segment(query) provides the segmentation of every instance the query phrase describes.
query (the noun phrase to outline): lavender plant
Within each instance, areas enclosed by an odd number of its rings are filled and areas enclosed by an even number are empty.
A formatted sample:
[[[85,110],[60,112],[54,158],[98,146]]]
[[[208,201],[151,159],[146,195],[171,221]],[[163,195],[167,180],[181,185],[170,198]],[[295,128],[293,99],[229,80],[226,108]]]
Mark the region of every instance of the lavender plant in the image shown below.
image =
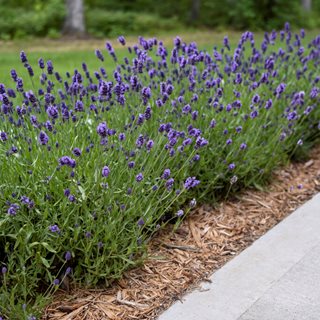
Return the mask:
[[[39,313],[40,297],[47,297],[63,283],[66,277],[84,285],[93,286],[102,281],[109,284],[127,269],[144,260],[146,253],[145,246],[149,238],[169,220],[180,221],[194,204],[193,198],[203,201],[225,195],[241,186],[256,185],[267,179],[274,168],[318,138],[320,126],[319,92],[320,35],[305,45],[304,31],[293,35],[287,23],[285,29],[277,32],[266,33],[261,47],[257,47],[252,32],[245,32],[232,52],[227,36],[221,49],[214,47],[212,52],[200,50],[195,43],[186,44],[178,36],[171,51],[160,40],[139,38],[138,44],[128,47],[128,56],[121,62],[110,43],[106,43],[106,51],[96,50],[95,54],[101,62],[101,70],[91,71],[84,62],[81,68],[63,76],[56,71],[53,62],[39,59],[41,74],[39,83],[25,53],[21,52],[20,58],[31,79],[32,87],[26,88],[23,80],[13,68],[11,72],[12,84],[0,84],[0,185],[0,284],[0,316],[13,319],[17,314],[19,319]],[[104,67],[113,63],[114,72],[106,72]],[[125,37],[120,37],[119,42],[125,46]]]

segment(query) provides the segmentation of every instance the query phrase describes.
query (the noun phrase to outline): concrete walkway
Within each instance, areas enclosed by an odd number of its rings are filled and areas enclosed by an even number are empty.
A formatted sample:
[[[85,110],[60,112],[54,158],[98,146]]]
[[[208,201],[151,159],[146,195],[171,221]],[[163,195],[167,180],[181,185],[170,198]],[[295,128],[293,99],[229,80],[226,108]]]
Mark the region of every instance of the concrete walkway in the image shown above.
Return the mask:
[[[320,320],[320,193],[298,209],[211,276],[212,283],[206,283],[201,286],[201,290],[197,290],[184,297],[183,303],[177,302],[160,316],[158,320]]]

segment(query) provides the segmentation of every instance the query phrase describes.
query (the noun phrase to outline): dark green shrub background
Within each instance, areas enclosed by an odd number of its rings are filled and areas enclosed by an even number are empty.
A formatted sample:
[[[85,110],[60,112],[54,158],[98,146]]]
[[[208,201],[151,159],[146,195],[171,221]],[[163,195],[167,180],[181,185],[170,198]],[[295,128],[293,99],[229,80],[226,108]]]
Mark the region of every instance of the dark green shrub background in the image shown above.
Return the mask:
[[[165,0],[160,1],[148,0],[84,0],[87,32],[91,35],[97,37],[115,36],[124,33],[128,34],[153,33],[164,31],[181,29],[188,26],[222,29],[231,29],[270,30],[274,28],[280,28],[287,20],[295,27],[315,28],[320,27],[320,0],[312,0],[312,12],[307,14],[302,9],[301,0],[291,0],[289,6],[287,0],[200,0],[200,7],[197,19],[192,20],[192,0],[181,0],[177,1]],[[8,1],[0,0],[0,39],[23,38],[29,36],[47,36],[55,38],[60,36],[65,15],[65,0],[40,0],[34,1],[12,0]]]

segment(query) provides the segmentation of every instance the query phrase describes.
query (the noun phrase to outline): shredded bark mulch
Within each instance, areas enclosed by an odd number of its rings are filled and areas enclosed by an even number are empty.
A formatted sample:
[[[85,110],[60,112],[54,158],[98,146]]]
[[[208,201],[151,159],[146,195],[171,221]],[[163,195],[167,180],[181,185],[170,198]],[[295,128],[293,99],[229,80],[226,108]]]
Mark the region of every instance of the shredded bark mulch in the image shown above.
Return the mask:
[[[172,233],[172,225],[164,229],[149,243],[149,259],[140,267],[129,271],[124,274],[122,279],[113,284],[110,288],[93,290],[73,288],[69,294],[62,291],[57,292],[53,302],[45,310],[43,319],[78,320],[119,319],[123,320],[136,319],[156,319],[158,315],[177,300],[181,300],[184,294],[198,286],[201,281],[210,281],[209,276],[218,269],[306,201],[320,190],[320,145],[312,150],[309,160],[303,163],[293,163],[275,172],[272,181],[267,191],[245,190],[235,199],[220,203],[215,209],[208,206],[198,207],[184,220],[176,231]]]

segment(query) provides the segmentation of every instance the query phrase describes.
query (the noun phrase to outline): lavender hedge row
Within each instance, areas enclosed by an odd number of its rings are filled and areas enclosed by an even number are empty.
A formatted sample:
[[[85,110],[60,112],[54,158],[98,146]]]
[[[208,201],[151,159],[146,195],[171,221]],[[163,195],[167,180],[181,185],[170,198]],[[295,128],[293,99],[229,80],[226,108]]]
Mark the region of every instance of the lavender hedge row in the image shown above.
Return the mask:
[[[173,48],[168,50],[160,40],[139,38],[138,45],[127,46],[128,56],[121,62],[110,43],[106,43],[106,51],[95,50],[96,57],[101,60],[101,69],[93,72],[83,63],[80,69],[62,76],[54,68],[54,62],[39,59],[38,66],[31,66],[25,53],[21,51],[20,58],[30,76],[32,87],[26,87],[24,80],[12,69],[12,84],[0,84],[0,286],[0,316],[12,319],[32,318],[40,312],[39,304],[68,279],[91,287],[102,281],[108,284],[125,270],[144,260],[147,240],[170,219],[179,222],[197,202],[227,195],[241,186],[256,185],[268,178],[273,169],[317,139],[320,131],[319,90],[320,36],[305,44],[305,31],[294,34],[286,23],[285,29],[277,32],[266,33],[261,46],[256,46],[252,32],[244,32],[233,51],[226,36],[222,47],[208,51],[200,50],[195,43],[186,44],[179,37],[175,38]],[[40,83],[34,75],[33,68],[41,68]],[[115,66],[113,73],[106,72],[105,67]],[[126,47],[125,37],[119,37],[119,42]]]

